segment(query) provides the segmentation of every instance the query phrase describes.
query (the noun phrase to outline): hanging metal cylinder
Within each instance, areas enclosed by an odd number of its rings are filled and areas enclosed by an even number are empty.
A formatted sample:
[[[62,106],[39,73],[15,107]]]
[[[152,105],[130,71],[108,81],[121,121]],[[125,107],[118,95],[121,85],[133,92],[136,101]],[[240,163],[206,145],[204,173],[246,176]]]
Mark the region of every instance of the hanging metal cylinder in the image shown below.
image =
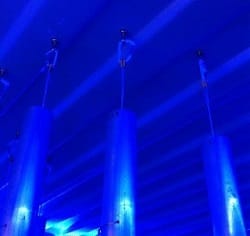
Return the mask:
[[[50,113],[47,109],[39,107],[32,107],[29,111],[23,126],[15,155],[13,153],[12,170],[8,183],[8,197],[1,219],[1,226],[0,231],[2,236],[30,236],[35,234],[32,231],[32,227],[37,226],[38,218],[38,209],[42,192],[43,180],[45,169],[45,164],[48,148],[48,142],[51,124],[51,117]]]
[[[134,114],[126,110],[120,110],[115,112],[109,125],[108,134],[107,156],[105,172],[104,197],[103,202],[103,209],[101,235],[108,236],[135,236],[135,181],[136,159],[136,122]]]
[[[233,171],[231,160],[231,155],[230,148],[228,140],[224,137],[220,136],[214,136],[207,141],[203,152],[209,199],[211,213],[212,219],[214,236],[246,236],[246,231],[244,225],[243,218],[241,210],[240,203]]]

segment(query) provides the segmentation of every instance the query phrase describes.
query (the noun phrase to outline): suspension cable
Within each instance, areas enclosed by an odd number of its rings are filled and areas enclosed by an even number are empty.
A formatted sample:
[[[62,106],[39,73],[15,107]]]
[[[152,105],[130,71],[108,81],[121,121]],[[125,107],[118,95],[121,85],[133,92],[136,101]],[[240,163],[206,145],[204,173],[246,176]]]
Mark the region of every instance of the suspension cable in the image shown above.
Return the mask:
[[[125,76],[125,71],[128,61],[132,58],[132,54],[135,46],[135,43],[131,40],[127,39],[127,31],[122,29],[120,32],[121,34],[121,40],[119,41],[118,48],[118,58],[120,67],[121,85],[121,89],[120,106],[121,110],[124,108],[125,94],[126,81]]]
[[[198,50],[197,52],[199,68],[200,70],[201,80],[201,84],[203,91],[204,96],[207,109],[209,122],[210,127],[210,131],[213,138],[215,135],[214,123],[213,121],[211,109],[209,94],[208,88],[207,71],[206,65],[204,60],[202,51]]]

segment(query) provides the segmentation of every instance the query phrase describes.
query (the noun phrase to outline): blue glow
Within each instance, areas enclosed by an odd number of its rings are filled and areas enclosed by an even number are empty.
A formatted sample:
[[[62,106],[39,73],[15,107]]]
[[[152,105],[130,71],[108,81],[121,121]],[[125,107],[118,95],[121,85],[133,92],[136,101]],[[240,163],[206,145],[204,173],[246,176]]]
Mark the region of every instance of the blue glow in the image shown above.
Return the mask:
[[[192,96],[200,91],[200,87],[196,82],[185,89],[181,91],[173,97],[167,100],[161,104],[157,107],[145,114],[139,119],[138,123],[138,127],[140,128],[147,125],[166,113],[170,112],[174,108],[179,104]],[[250,61],[250,47],[235,55],[234,57],[227,61],[209,74],[209,78],[211,83],[227,77],[225,76]],[[99,143],[96,147],[92,148],[87,154],[85,152],[83,155],[84,158],[77,158],[78,161],[75,163],[74,161],[70,166],[70,168],[64,168],[61,174],[59,171],[59,176],[55,175],[56,179],[66,173],[69,169],[73,169],[80,164],[83,159],[89,156],[97,155],[101,153],[104,149],[104,143]],[[54,109],[54,115],[58,116],[67,109],[70,104],[67,104],[63,102],[58,107]],[[245,115],[247,116],[242,117],[238,120],[235,121],[236,127],[239,125],[238,122],[249,122],[249,114]],[[225,130],[229,130],[226,126]]]
[[[65,235],[68,231],[72,225],[74,225],[78,218],[76,217],[72,217],[61,221],[47,221],[46,224],[45,228],[46,232],[51,233],[52,233],[57,236],[61,235]]]
[[[16,235],[27,235],[32,228],[31,222],[36,222],[36,213],[39,207],[38,204],[40,200],[42,189],[43,170],[45,159],[47,154],[49,130],[50,130],[50,112],[39,107],[32,107],[29,111],[22,130],[23,132],[17,144],[15,159],[12,166],[12,171],[8,180],[8,187],[10,198],[7,197],[4,211],[6,213],[2,216],[4,224],[8,224],[3,236]]]
[[[237,208],[238,203],[238,199],[234,197],[230,197],[228,201],[228,214],[229,228],[230,234],[233,235],[234,231],[234,227],[233,223],[234,217],[234,212],[235,208]]]
[[[132,209],[132,205],[129,199],[125,199],[123,200],[122,200],[120,204],[121,208],[124,212],[130,212]]]
[[[246,234],[244,223],[237,191],[237,187],[235,183],[232,165],[230,152],[229,145],[227,141],[224,137],[217,137],[217,136],[209,141],[207,147],[204,151],[204,157],[207,178],[209,199],[210,203],[212,220],[213,220],[214,234],[215,236],[228,235],[232,236],[237,235],[245,236]]]
[[[70,228],[77,222],[78,218],[79,217],[72,217],[61,221],[55,220],[51,220],[46,222],[46,224],[45,229],[47,233],[51,233],[55,236],[97,236],[98,234],[98,229],[91,230],[85,229],[79,229],[72,231],[70,231]]]
[[[119,222],[120,225],[126,227],[126,225],[128,225],[133,226],[134,214],[134,207],[131,201],[127,198],[125,198],[120,202],[120,206],[119,213],[120,213]],[[126,235],[125,233],[124,235]],[[127,232],[128,234],[128,231]]]
[[[43,0],[30,0],[26,5],[20,15],[9,30],[3,39],[0,43],[1,47],[0,48],[0,59],[3,59],[6,54],[8,53],[11,48],[16,42],[26,28],[32,20],[33,18],[44,2]]]
[[[134,183],[136,152],[136,129],[134,114],[124,110],[121,110],[116,113],[111,121],[109,131],[109,146],[107,158],[107,166],[105,180],[102,225],[106,225],[103,230],[105,235],[112,236],[110,235],[131,236],[135,235],[135,205],[134,201],[135,189]]]
[[[23,206],[19,208],[18,207],[17,216],[17,222],[29,221],[30,219],[30,211],[27,207]]]
[[[193,2],[195,1],[193,0],[175,0],[162,11],[151,21],[146,25],[145,24],[144,28],[137,34],[135,42],[140,46],[144,44],[153,38],[153,36],[161,31],[166,25],[170,24],[172,20],[173,20]]]

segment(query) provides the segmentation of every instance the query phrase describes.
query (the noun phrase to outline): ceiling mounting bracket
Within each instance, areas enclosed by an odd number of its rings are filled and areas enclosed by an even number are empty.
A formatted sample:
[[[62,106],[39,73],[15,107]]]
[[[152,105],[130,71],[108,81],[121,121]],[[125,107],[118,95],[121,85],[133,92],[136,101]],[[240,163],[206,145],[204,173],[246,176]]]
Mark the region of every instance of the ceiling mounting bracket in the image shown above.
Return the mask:
[[[121,40],[119,41],[118,48],[118,57],[119,63],[121,67],[125,67],[127,63],[132,57],[133,51],[134,53],[135,46],[135,42],[130,39],[128,39],[128,31],[124,29],[122,29],[120,30]]]
[[[58,47],[59,43],[57,39],[58,38],[53,37],[52,39],[51,37],[51,49],[45,54],[46,56],[46,65],[47,71],[45,80],[45,84],[43,96],[42,101],[42,107],[45,107],[49,85],[51,71],[55,68],[57,62],[58,56]]]
[[[46,65],[49,71],[50,71],[55,68],[57,62],[58,54],[58,47],[59,43],[57,39],[58,38],[53,37],[52,39],[51,37],[51,49],[46,53],[47,61],[46,60]]]

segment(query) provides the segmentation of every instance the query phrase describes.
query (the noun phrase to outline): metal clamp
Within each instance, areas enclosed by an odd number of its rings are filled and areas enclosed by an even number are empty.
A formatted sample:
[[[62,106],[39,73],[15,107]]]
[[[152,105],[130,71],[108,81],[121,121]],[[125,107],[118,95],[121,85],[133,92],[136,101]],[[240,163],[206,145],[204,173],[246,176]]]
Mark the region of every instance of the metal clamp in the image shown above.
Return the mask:
[[[57,39],[56,38],[52,38],[51,41],[51,49],[45,54],[47,58],[46,65],[49,71],[50,71],[55,68],[57,62],[58,54],[58,47],[59,43]]]
[[[119,41],[118,48],[118,59],[121,67],[125,67],[127,63],[132,57],[133,51],[136,45],[135,46],[135,42],[127,38],[128,32],[126,30],[122,29],[120,31],[121,36],[121,40]]]

